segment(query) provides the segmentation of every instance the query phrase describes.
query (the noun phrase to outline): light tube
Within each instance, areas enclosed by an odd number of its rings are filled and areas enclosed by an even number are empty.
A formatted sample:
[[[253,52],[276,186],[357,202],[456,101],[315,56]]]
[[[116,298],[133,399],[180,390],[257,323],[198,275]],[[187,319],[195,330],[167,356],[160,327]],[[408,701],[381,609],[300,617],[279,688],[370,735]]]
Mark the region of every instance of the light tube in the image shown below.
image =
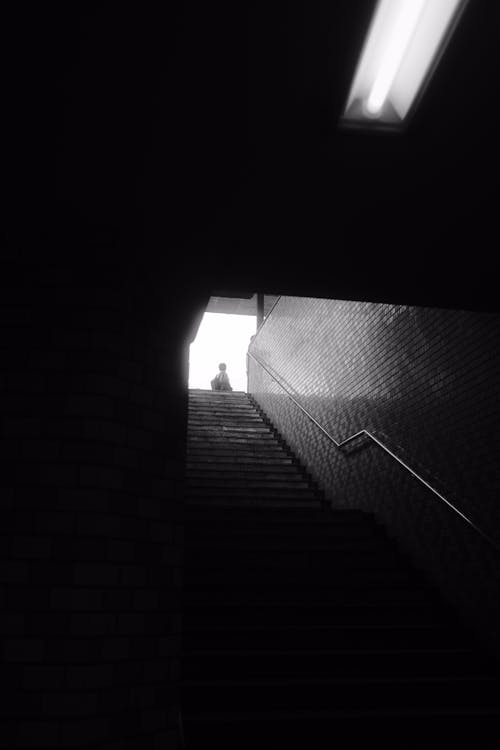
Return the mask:
[[[415,105],[434,69],[468,0],[379,0],[371,24],[356,71],[342,119],[343,124],[350,124],[387,127],[401,126]]]

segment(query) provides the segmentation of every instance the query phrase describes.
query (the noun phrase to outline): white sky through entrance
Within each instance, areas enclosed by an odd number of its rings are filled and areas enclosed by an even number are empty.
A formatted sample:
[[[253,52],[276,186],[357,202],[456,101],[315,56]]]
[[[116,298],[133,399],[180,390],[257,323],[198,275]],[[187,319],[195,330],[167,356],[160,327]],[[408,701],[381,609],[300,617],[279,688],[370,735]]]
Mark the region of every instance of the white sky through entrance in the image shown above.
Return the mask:
[[[246,354],[251,337],[256,331],[256,316],[223,314],[206,312],[200,324],[196,338],[190,346],[189,355],[189,388],[211,389],[210,382],[219,371],[218,366],[220,362],[225,362],[227,366],[227,371],[231,385],[235,391],[247,391]]]

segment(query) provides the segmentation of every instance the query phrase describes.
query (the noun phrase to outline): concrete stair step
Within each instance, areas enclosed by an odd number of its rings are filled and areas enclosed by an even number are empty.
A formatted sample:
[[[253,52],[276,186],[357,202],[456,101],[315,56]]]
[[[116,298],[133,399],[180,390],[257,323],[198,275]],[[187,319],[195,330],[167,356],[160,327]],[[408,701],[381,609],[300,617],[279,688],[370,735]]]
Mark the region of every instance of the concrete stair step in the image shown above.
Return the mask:
[[[299,466],[298,461],[287,451],[275,445],[268,446],[236,444],[232,445],[224,444],[207,446],[201,442],[192,444],[187,443],[186,448],[186,459],[189,461],[200,461],[209,460],[222,462],[235,460],[242,461],[246,460],[257,463],[262,462],[288,462]]]
[[[225,399],[245,403],[252,403],[250,395],[245,391],[239,391],[223,392],[204,389],[189,389],[188,393],[189,401],[199,401],[203,402],[216,401],[222,401]]]
[[[249,394],[243,391],[221,392],[208,391],[202,392],[197,392],[189,389],[188,398],[189,403],[205,404],[212,403],[222,403],[230,401],[239,404],[249,404],[254,406],[250,397]]]
[[[215,547],[226,545],[250,546],[254,541],[256,547],[269,546],[275,547],[281,545],[286,547],[299,548],[304,544],[317,545],[332,545],[337,544],[344,545],[374,540],[383,540],[384,538],[378,529],[367,525],[359,528],[355,525],[346,524],[342,527],[330,527],[310,529],[306,528],[302,534],[296,524],[290,524],[286,526],[269,529],[255,524],[245,533],[228,525],[221,526],[219,522],[206,528],[201,524],[189,529],[186,535],[186,542],[191,540],[194,544],[205,541]]]
[[[209,448],[200,443],[195,445],[187,445],[186,454],[186,459],[191,462],[196,461],[205,462],[209,461],[225,463],[230,462],[241,463],[245,462],[258,464],[261,463],[281,463],[286,464],[299,465],[297,461],[288,453],[282,449],[272,447],[265,449],[259,446],[212,446]]]
[[[264,436],[274,440],[275,438],[271,431],[265,426],[257,422],[253,425],[243,426],[239,423],[232,425],[218,423],[210,424],[206,423],[194,425],[191,423],[189,426],[189,433],[190,437],[196,435],[205,435],[224,436],[240,436],[259,437]]]
[[[253,420],[245,420],[241,417],[234,420],[225,419],[221,417],[210,419],[205,419],[199,422],[188,421],[188,433],[193,434],[220,433],[224,434],[229,433],[254,434],[259,435],[264,434],[269,435],[279,443],[281,442],[269,427],[263,424],[261,420],[257,419]]]
[[[228,545],[219,547],[209,544],[196,543],[191,545],[187,542],[185,560],[187,565],[198,564],[202,561],[204,565],[215,568],[220,567],[223,572],[229,561],[231,565],[231,576],[250,567],[255,571],[260,571],[263,578],[272,569],[278,572],[299,569],[312,575],[323,569],[333,575],[336,570],[345,575],[352,570],[374,569],[375,565],[385,569],[400,570],[410,567],[407,562],[401,559],[396,547],[389,547],[376,541],[372,544],[362,543],[354,545],[350,542],[344,545],[327,545],[323,548],[313,546],[298,548],[243,546],[231,545],[228,539]]]
[[[364,566],[359,566],[358,570],[350,568],[348,575],[344,570],[331,571],[321,566],[304,571],[297,566],[287,570],[275,566],[256,570],[250,565],[246,568],[241,569],[233,576],[229,575],[218,566],[211,567],[204,556],[205,566],[203,570],[197,569],[198,561],[192,565],[188,560],[185,566],[185,580],[194,585],[230,584],[236,587],[241,586],[260,585],[265,572],[266,583],[270,586],[279,586],[281,581],[283,586],[297,584],[326,586],[330,581],[332,586],[342,584],[356,586],[364,585],[377,586],[407,584],[413,583],[416,577],[414,572],[410,569],[402,569],[395,570],[392,565],[385,566],[379,565],[368,569]]]
[[[204,711],[222,707],[236,711],[255,710],[265,711],[278,710],[328,709],[333,707],[347,709],[354,707],[375,710],[389,706],[407,710],[417,707],[435,710],[441,709],[488,708],[500,714],[496,690],[497,684],[493,677],[470,678],[448,677],[391,676],[375,675],[371,678],[345,677],[336,679],[332,677],[315,677],[310,679],[274,678],[247,680],[185,680],[182,688],[183,694],[193,708],[197,706]]]
[[[354,528],[344,533],[339,529],[306,532],[302,536],[295,528],[259,533],[258,529],[251,531],[247,535],[231,533],[230,529],[206,529],[190,530],[185,537],[187,548],[230,552],[232,550],[237,552],[245,550],[260,556],[260,552],[271,553],[297,554],[319,552],[323,555],[333,550],[337,556],[342,552],[361,555],[365,551],[373,553],[378,549],[385,557],[387,554],[398,555],[398,549],[395,543],[387,540],[375,530],[368,527],[360,530]]]
[[[298,499],[316,499],[319,493],[315,490],[308,487],[285,488],[275,487],[258,487],[254,488],[242,487],[231,487],[226,485],[219,487],[187,487],[185,493],[186,497],[191,498],[197,497],[206,499],[227,496],[240,499],[248,498],[248,500],[269,498],[271,500],[279,499],[292,501]]]
[[[190,408],[188,411],[188,425],[189,429],[194,428],[208,427],[213,428],[219,426],[237,427],[241,429],[261,428],[271,432],[275,432],[270,425],[263,421],[259,414],[250,407],[248,409],[204,410],[194,410]]]
[[[194,469],[186,470],[185,476],[186,480],[192,480],[207,479],[212,482],[217,481],[221,482],[230,479],[236,480],[241,479],[256,479],[261,480],[267,477],[271,482],[288,481],[297,478],[301,481],[307,481],[311,484],[314,484],[310,479],[297,464],[289,464],[278,466],[270,466],[265,464],[255,465],[230,465],[228,469],[221,469],[218,465],[210,464],[200,464]]]
[[[207,446],[212,446],[219,447],[225,444],[230,446],[235,445],[244,445],[265,447],[267,444],[271,444],[275,447],[279,447],[272,435],[268,434],[254,434],[246,433],[242,435],[220,435],[210,434],[206,435],[196,434],[190,434],[188,437],[188,445],[194,445],[201,443]]]
[[[416,586],[436,590],[425,574],[405,561],[395,564],[395,555],[390,551],[382,549],[376,544],[367,547],[361,538],[354,546],[339,540],[318,550],[312,547],[300,549],[291,546],[287,549],[265,547],[261,549],[215,546],[210,543],[205,544],[201,534],[199,540],[187,536],[184,557],[186,569],[192,574],[204,574],[205,569],[218,578],[215,586],[228,588],[234,585],[236,578],[241,575],[241,586],[264,588],[275,586],[281,575],[284,589],[305,580],[307,586],[351,586],[353,577],[357,578],[365,573],[367,577],[367,586],[373,587],[372,576],[381,574],[393,580],[413,581]],[[226,585],[220,579],[225,573],[227,577]],[[195,569],[198,564],[203,564],[203,571]],[[189,585],[190,581],[186,579],[185,584]]]
[[[385,588],[403,585],[412,585],[426,586],[425,578],[409,568],[396,569],[389,562],[366,557],[363,563],[350,562],[333,570],[318,564],[309,566],[304,571],[299,563],[291,564],[285,571],[281,565],[261,564],[256,571],[250,560],[244,564],[233,566],[232,557],[226,556],[226,563],[234,568],[226,580],[227,586],[242,587],[242,590],[262,585],[262,590],[278,588],[280,584],[280,575],[285,590],[296,581],[297,587],[306,586],[313,589],[331,587],[332,589],[351,586],[358,587],[364,584],[366,588]],[[197,585],[210,586],[210,576],[214,586],[223,586],[225,580],[218,566],[210,562],[210,555],[201,553],[195,556],[188,552],[185,558],[185,585]],[[204,565],[204,570],[200,571],[195,568],[200,565]]]
[[[189,508],[196,507],[233,508],[243,509],[247,508],[260,509],[272,508],[277,509],[298,508],[302,509],[321,508],[321,501],[313,499],[287,498],[245,496],[219,496],[207,497],[185,496],[185,506]]]
[[[274,494],[276,490],[289,490],[295,491],[304,489],[310,491],[309,483],[299,475],[295,476],[292,475],[286,479],[280,478],[274,480],[257,477],[225,477],[220,478],[204,477],[194,477],[188,476],[185,481],[185,485],[189,492],[194,489],[207,492],[207,494],[211,494],[213,490],[221,489],[226,492],[232,489],[245,489],[253,491],[256,490],[262,490],[270,494]]]
[[[189,401],[188,408],[188,419],[199,419],[204,417],[211,418],[215,416],[219,416],[223,418],[234,419],[239,415],[250,418],[259,418],[262,424],[264,421],[253,405],[249,403],[202,403]]]
[[[332,511],[328,509],[306,507],[275,510],[271,508],[237,508],[205,509],[200,506],[186,510],[186,536],[202,533],[215,538],[219,535],[238,538],[272,535],[286,535],[303,537],[328,536],[357,536],[376,535],[388,540],[382,527],[368,514],[358,511]],[[392,547],[394,542],[390,540]]]
[[[190,398],[188,402],[188,408],[190,413],[209,413],[214,411],[224,413],[235,413],[240,411],[258,414],[254,405],[247,400],[233,399],[231,396],[218,399],[209,399],[211,400]]]
[[[233,523],[221,520],[210,523],[205,528],[202,522],[194,521],[192,528],[188,529],[185,535],[186,540],[191,540],[193,544],[204,543],[218,547],[224,544],[233,545],[251,546],[254,541],[256,547],[285,544],[287,548],[299,549],[302,544],[314,546],[318,544],[323,545],[337,545],[345,546],[351,543],[361,544],[365,542],[386,541],[382,532],[368,524],[359,527],[355,524],[346,523],[335,527],[317,525],[317,529],[306,527],[303,534],[300,533],[300,525],[296,523],[291,523],[281,526],[277,524],[270,527],[249,521],[249,528],[246,534]],[[398,549],[395,542],[389,540],[389,546],[393,549]]]
[[[192,438],[196,438],[200,442],[202,438],[214,444],[218,441],[225,441],[229,442],[235,439],[248,439],[252,445],[261,442],[263,446],[267,447],[271,444],[276,448],[284,449],[285,443],[277,439],[270,431],[256,428],[242,430],[240,429],[233,429],[229,426],[225,426],[220,425],[204,429],[198,428],[193,429],[189,428],[188,441],[190,444]]]
[[[197,408],[204,408],[217,407],[224,408],[228,403],[233,407],[250,407],[255,410],[255,406],[246,393],[234,395],[230,393],[221,395],[215,395],[209,398],[204,397],[200,397],[196,394],[189,393],[188,404]]]
[[[224,649],[229,655],[234,650],[260,649],[275,650],[283,649],[300,650],[329,649],[333,648],[346,650],[403,649],[468,648],[470,644],[470,633],[462,629],[455,628],[450,630],[449,626],[441,622],[432,625],[406,622],[404,626],[358,623],[354,625],[337,624],[333,625],[323,625],[319,623],[286,623],[278,626],[274,623],[254,624],[236,628],[200,629],[195,622],[190,621],[183,624],[183,646],[185,654],[194,649]]]
[[[243,453],[248,452],[249,455],[261,455],[262,457],[273,458],[276,456],[292,457],[289,451],[282,446],[273,441],[263,441],[257,440],[253,441],[245,440],[212,440],[196,439],[192,440],[188,438],[186,446],[188,452],[202,452],[216,454],[222,454],[227,451]]]
[[[281,627],[292,621],[297,625],[312,622],[326,626],[336,627],[340,625],[352,627],[357,625],[399,627],[420,625],[430,627],[442,622],[446,617],[439,607],[427,606],[420,603],[401,602],[397,604],[355,604],[351,603],[337,604],[326,602],[319,604],[274,602],[276,603],[255,604],[242,610],[241,604],[218,604],[216,609],[207,609],[205,604],[196,605],[192,603],[184,603],[183,621],[187,625],[204,629],[227,630],[246,628],[250,625],[271,625]]]
[[[328,524],[332,527],[342,527],[346,525],[358,525],[362,523],[376,524],[373,515],[362,510],[349,508],[332,510],[328,509],[313,509],[307,510],[292,508],[288,511],[284,510],[277,511],[261,509],[237,509],[225,508],[218,511],[212,508],[208,511],[202,509],[190,511],[187,517],[190,525],[196,522],[211,523],[215,525],[222,521],[226,523],[231,523],[244,531],[250,523],[261,524],[270,529],[295,525],[302,527],[309,526],[313,528],[316,524],[324,527]]]
[[[186,465],[186,472],[200,470],[219,471],[232,470],[239,468],[245,471],[255,471],[266,470],[279,471],[291,466],[295,467],[300,470],[296,462],[289,456],[281,456],[271,457],[263,456],[259,457],[254,454],[248,457],[242,456],[236,456],[216,455],[212,453],[204,454],[200,452],[194,453],[190,452]]]
[[[269,428],[269,426],[256,411],[251,405],[241,406],[229,406],[225,407],[213,406],[202,407],[189,404],[188,411],[188,424],[191,425],[195,424],[222,423],[238,424],[241,420],[245,420],[253,424],[259,424]]]
[[[380,564],[385,568],[392,565],[398,568],[396,551],[387,550],[381,540],[374,539],[326,540],[322,541],[306,540],[287,542],[285,537],[279,543],[256,539],[254,544],[249,541],[243,541],[239,544],[230,539],[223,541],[218,545],[213,544],[212,540],[194,539],[187,537],[185,547],[185,558],[196,561],[210,557],[213,561],[210,566],[224,565],[229,561],[234,568],[256,567],[262,571],[271,567],[277,571],[285,567],[300,567],[314,572],[324,564],[327,571],[334,565],[346,573],[350,570]]]
[[[265,432],[274,436],[275,434],[271,428],[263,422],[257,415],[212,414],[201,417],[199,415],[195,418],[191,415],[188,419],[188,428],[189,432],[201,431],[220,430],[224,428],[227,430],[237,430],[243,432],[248,431]]]
[[[263,607],[268,604],[291,607],[312,606],[327,604],[342,606],[360,606],[364,604],[368,606],[397,606],[400,602],[403,606],[410,605],[427,605],[436,604],[435,597],[426,589],[382,588],[351,587],[347,588],[334,587],[330,588],[323,587],[307,588],[300,588],[294,591],[291,587],[282,591],[277,587],[262,589],[258,591],[219,589],[210,586],[203,590],[194,590],[190,586],[186,592],[185,599],[190,605],[215,607],[219,605],[226,606],[231,605],[245,607]]]
[[[226,399],[216,402],[204,402],[190,399],[188,403],[188,416],[196,418],[207,415],[221,415],[225,417],[232,418],[236,415],[242,414],[246,416],[259,417],[263,421],[260,415],[253,405],[247,401],[242,402],[238,401],[233,401]]]
[[[191,482],[195,480],[223,481],[240,480],[244,481],[251,480],[263,482],[267,481],[273,483],[283,481],[307,481],[300,469],[297,465],[288,464],[279,470],[275,469],[271,470],[265,466],[251,466],[247,468],[237,467],[233,466],[226,469],[210,466],[202,468],[190,469],[188,468],[186,472],[186,479]]]
[[[208,420],[219,419],[227,419],[228,421],[235,422],[242,419],[263,424],[262,418],[251,405],[244,407],[233,407],[230,409],[222,409],[217,407],[207,408],[199,406],[193,407],[191,404],[188,408],[188,420],[189,424],[196,423],[204,423]]]
[[[186,595],[204,595],[208,597],[223,597],[230,598],[245,597],[250,601],[254,598],[262,597],[264,601],[285,598],[290,595],[303,596],[316,595],[316,592],[324,592],[325,598],[336,597],[342,600],[362,600],[369,601],[371,596],[375,601],[380,597],[385,598],[410,596],[414,593],[424,592],[429,597],[438,597],[437,590],[422,577],[409,569],[409,575],[399,574],[386,578],[381,576],[377,584],[373,578],[365,580],[354,572],[347,581],[343,576],[330,577],[326,574],[319,579],[309,576],[298,578],[290,577],[281,581],[276,577],[266,576],[265,580],[241,580],[237,592],[234,588],[234,581],[208,581],[201,583],[188,577],[184,581],[183,590]]]
[[[189,393],[188,402],[191,404],[197,404],[204,406],[214,404],[224,405],[226,403],[232,403],[236,405],[249,405],[255,408],[247,393],[243,392],[213,392],[206,394],[198,394],[191,391]]]
[[[293,501],[276,499],[246,498],[208,498],[203,501],[202,507],[216,507],[261,508],[261,507],[278,508],[287,508],[293,506],[300,508],[321,507],[320,501],[310,500],[297,500]],[[185,507],[200,507],[200,502],[198,499],[186,498]]]
[[[355,706],[349,709],[330,706],[326,710],[260,711],[223,712],[220,708],[196,714],[185,713],[186,747],[215,747],[227,750],[235,748],[269,750],[375,750],[379,749],[402,750],[497,750],[497,733],[498,711],[491,708],[483,710],[465,707],[432,709],[427,707],[406,708],[387,705],[372,710]]]
[[[243,402],[229,404],[225,403],[207,403],[192,401],[190,400],[188,406],[188,417],[198,418],[206,415],[210,416],[216,414],[226,416],[230,418],[240,414],[251,417],[262,419],[252,404]]]
[[[185,497],[201,497],[228,496],[241,497],[250,496],[256,498],[266,497],[284,499],[288,498],[292,500],[308,498],[320,499],[320,492],[310,487],[307,482],[291,480],[287,482],[274,482],[254,480],[243,481],[231,480],[221,483],[212,483],[201,480],[185,481]]]
[[[225,413],[214,413],[202,415],[200,414],[193,415],[192,413],[188,415],[188,432],[200,430],[215,430],[224,428],[251,432],[253,431],[269,433],[279,441],[277,434],[270,425],[266,424],[256,413],[242,413],[229,412]]]
[[[299,464],[288,455],[258,456],[253,452],[251,456],[235,457],[222,457],[207,451],[204,457],[198,451],[197,455],[186,457],[185,476],[196,476],[197,472],[207,472],[211,475],[225,475],[226,471],[253,475],[257,473],[284,474],[296,473],[305,476],[309,476]]]
[[[312,678],[316,676],[340,679],[353,677],[361,679],[381,675],[385,677],[415,675],[419,677],[444,677],[480,678],[484,676],[494,676],[494,671],[486,658],[480,659],[474,651],[456,648],[440,649],[353,649],[349,650],[323,649],[309,650],[305,649],[234,649],[229,653],[223,649],[196,649],[185,653],[182,666],[183,679],[188,680],[203,674],[215,679],[245,679],[267,675],[279,677],[292,676]]]
[[[224,398],[241,399],[248,400],[248,394],[244,391],[212,391],[212,389],[204,388],[190,388],[188,392],[189,394],[189,398],[220,399]]]
[[[210,451],[218,451],[223,450],[226,446],[231,447],[236,446],[242,448],[248,445],[248,450],[254,451],[258,448],[264,454],[269,452],[273,453],[280,453],[292,458],[294,456],[286,445],[276,440],[273,436],[269,434],[264,438],[259,436],[247,439],[245,438],[229,438],[227,435],[215,437],[198,434],[192,437],[188,434],[186,443],[186,447],[191,450],[198,450],[206,445],[210,448]]]
[[[196,529],[196,524],[201,525],[205,523],[216,533],[222,522],[225,528],[230,528],[235,535],[243,536],[249,533],[280,533],[287,530],[292,534],[329,532],[342,534],[344,529],[348,529],[353,533],[363,533],[369,530],[390,539],[381,525],[372,517],[368,515],[356,517],[348,512],[342,515],[337,511],[333,514],[330,508],[326,506],[320,510],[300,511],[292,508],[289,513],[268,513],[264,510],[232,510],[222,509],[219,514],[215,510],[204,513],[200,510],[197,517],[195,510],[189,514],[190,528]]]

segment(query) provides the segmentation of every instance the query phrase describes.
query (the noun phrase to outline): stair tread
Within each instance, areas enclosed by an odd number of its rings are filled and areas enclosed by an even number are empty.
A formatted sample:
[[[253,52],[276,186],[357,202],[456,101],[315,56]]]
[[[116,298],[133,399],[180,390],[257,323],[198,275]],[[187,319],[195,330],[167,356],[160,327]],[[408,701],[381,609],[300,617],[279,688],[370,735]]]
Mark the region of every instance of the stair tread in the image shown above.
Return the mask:
[[[411,593],[406,596],[394,596],[386,597],[372,594],[368,600],[364,591],[361,596],[349,596],[345,599],[333,596],[329,599],[312,595],[305,600],[304,598],[289,598],[277,599],[273,602],[272,607],[289,607],[300,608],[325,606],[334,606],[345,609],[359,607],[365,602],[367,607],[389,608],[393,607],[408,608],[415,607],[432,606],[432,601],[425,591],[420,595]],[[216,605],[222,607],[227,606],[223,598],[215,597],[211,592],[198,598],[192,598],[185,600],[187,606],[212,606]],[[271,598],[267,599],[256,598],[250,599],[242,597],[235,597],[231,599],[233,607],[250,606],[254,608],[259,608],[271,604]]]
[[[215,686],[238,686],[247,687],[251,686],[260,687],[264,684],[268,686],[325,685],[390,685],[397,684],[401,685],[428,684],[462,684],[472,683],[476,684],[485,683],[492,685],[496,685],[498,681],[494,675],[482,675],[478,677],[438,675],[428,676],[413,675],[409,676],[395,675],[388,677],[378,675],[374,676],[328,677],[317,676],[305,677],[274,677],[239,679],[232,678],[226,679],[191,679],[183,680],[183,685]]]
[[[261,719],[265,721],[273,720],[300,721],[307,717],[314,720],[324,718],[328,719],[369,717],[371,716],[378,717],[382,714],[388,717],[409,716],[417,717],[430,715],[434,713],[452,717],[460,716],[465,712],[472,716],[500,716],[500,707],[489,706],[484,708],[473,706],[469,707],[461,706],[457,708],[449,707],[443,707],[434,711],[429,707],[401,707],[386,706],[373,709],[360,707],[349,710],[344,708],[316,709],[306,708],[287,711],[274,709],[270,711],[257,710],[250,708],[245,711],[234,711],[229,712],[219,711],[204,712],[200,710],[189,714],[184,710],[184,716],[188,715],[195,721],[217,723],[221,721],[228,722],[253,721]]]
[[[289,507],[293,504],[290,499],[285,499],[279,500],[274,498],[270,498],[268,503],[265,498],[246,497],[248,498],[237,498],[241,507],[264,507],[285,508]],[[224,507],[224,498],[204,498],[204,503],[194,502],[194,499],[187,497],[187,506],[201,507],[209,507],[211,504],[215,507]],[[297,500],[293,502],[296,507],[304,508],[308,508],[311,504],[320,507],[320,502],[315,503],[311,500]],[[227,502],[227,507],[234,506],[236,502]]]
[[[279,601],[275,600],[267,601],[252,600],[247,603],[254,609],[260,608],[268,610],[291,607],[296,608],[299,604],[301,609],[307,609],[324,607],[334,609],[351,609],[356,610],[360,609],[375,610],[380,609],[385,610],[394,608],[407,609],[418,608],[422,610],[437,610],[437,605],[431,602],[412,601],[378,602],[353,602],[320,600],[311,602],[305,599],[296,598],[291,600]],[[241,608],[241,602],[237,600],[229,601],[218,601],[216,606],[220,609],[237,609],[239,612]],[[193,609],[201,607],[205,608],[205,603],[199,603],[188,600],[184,602],[184,607]]]
[[[309,591],[313,584],[318,591],[332,591],[332,587],[335,591],[350,590],[353,582],[341,579],[327,580],[314,583],[307,579],[296,581],[283,581],[279,590],[302,591]],[[201,584],[185,578],[183,589],[187,592],[194,592],[198,591],[207,593],[233,591],[234,587],[232,582],[222,583],[218,581],[213,583],[208,592],[205,583]],[[277,588],[276,581],[266,581],[255,583],[246,582],[241,584],[242,593],[250,594],[256,591],[267,591],[274,592]],[[388,583],[383,581],[378,591],[392,591],[400,593],[401,589],[408,592],[409,588],[406,578],[401,577]],[[417,581],[410,586],[413,592],[422,591],[426,593],[430,592],[434,593],[434,589],[424,581]],[[356,582],[356,590],[373,591],[373,581],[368,581],[364,583]]]
[[[276,489],[289,487],[294,488],[298,485],[302,485],[307,489],[311,489],[309,483],[299,476],[292,476],[288,479],[278,478],[273,481],[256,477],[236,478],[210,478],[204,477],[196,478],[188,477],[185,484],[189,487],[210,488],[218,487],[227,488],[244,486],[248,487],[252,487],[256,486],[263,489],[267,489],[272,492]]]
[[[286,479],[290,477],[298,477],[305,480],[305,476],[299,466],[295,464],[285,464],[281,470],[269,470],[266,465],[256,466],[252,466],[245,468],[239,468],[229,465],[230,468],[221,470],[220,467],[210,465],[206,467],[201,467],[198,465],[187,473],[188,479],[216,479],[220,480],[231,479],[237,479],[258,478],[262,481],[268,479],[272,481]]]
[[[226,456],[220,457],[221,461],[206,458],[203,463],[200,462],[193,471],[193,473],[186,472],[185,479],[196,478],[212,478],[217,477],[221,479],[227,476],[236,475],[236,478],[242,477],[260,476],[268,474],[273,475],[278,475],[282,477],[299,476],[312,483],[311,479],[301,468],[301,467],[292,461],[287,463],[283,462],[279,464],[268,462],[267,459],[265,463],[253,462],[254,459],[249,456],[234,456],[234,463],[232,460],[233,457]]]
[[[411,718],[417,719],[420,744],[433,715],[440,720],[441,736],[448,738],[447,717],[452,717],[470,732],[475,716],[497,721],[500,711],[494,697],[499,680],[468,631],[370,513],[346,508],[333,511],[324,508],[323,494],[246,392],[220,393],[199,389],[189,390],[186,477],[182,702],[188,745],[207,745],[206,729],[216,733],[222,747],[313,748],[375,747],[369,734],[374,727],[379,748],[391,729],[391,747],[399,747],[396,727],[406,729]]]
[[[257,442],[252,444],[248,443],[235,443],[230,444],[226,441],[222,441],[208,445],[206,441],[198,441],[192,443],[188,441],[186,455],[188,461],[217,461],[221,462],[244,461],[255,461],[255,465],[258,465],[259,461],[276,462],[286,461],[292,462],[285,465],[299,465],[297,461],[287,451],[272,444],[267,447]]]
[[[255,455],[246,457],[244,456],[234,456],[234,460],[229,461],[227,456],[210,453],[203,454],[201,453],[193,454],[188,452],[187,469],[189,472],[190,467],[196,470],[201,470],[205,468],[216,470],[224,469],[226,465],[230,467],[241,465],[245,470],[258,469],[262,466],[275,466],[279,467],[288,466],[298,466],[291,457],[285,455],[283,456],[270,457],[266,454],[262,456]],[[206,463],[209,466],[205,467]]]
[[[224,423],[220,420],[216,420],[211,424],[206,419],[198,424],[192,421],[188,422],[189,430],[189,436],[197,433],[204,434],[209,433],[248,434],[262,434],[274,438],[272,431],[257,419],[245,425],[239,420],[235,420],[234,424]]]
[[[257,622],[238,628],[236,632],[270,632],[277,631],[308,633],[312,633],[316,631],[326,631],[330,632],[338,630],[361,631],[399,631],[407,629],[422,630],[449,630],[449,623],[434,620],[430,622],[400,622],[396,623],[372,622],[352,622],[348,624],[344,622],[318,623],[314,626],[309,623],[302,625],[298,623],[291,624],[280,621],[266,622]],[[219,627],[213,629],[222,632],[229,632],[237,626],[231,622],[230,627],[225,623],[219,623]],[[195,629],[191,629],[189,620],[185,619],[185,632],[195,634],[199,632]],[[202,628],[208,627],[206,621]]]

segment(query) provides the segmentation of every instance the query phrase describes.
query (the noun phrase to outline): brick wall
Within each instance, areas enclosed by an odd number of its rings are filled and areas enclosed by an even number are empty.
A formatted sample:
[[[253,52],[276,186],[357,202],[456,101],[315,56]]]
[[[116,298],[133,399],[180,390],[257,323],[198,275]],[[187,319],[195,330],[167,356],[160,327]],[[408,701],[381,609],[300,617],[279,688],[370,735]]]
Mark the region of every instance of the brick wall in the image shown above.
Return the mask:
[[[104,267],[91,271],[60,266],[10,266],[2,275],[1,307],[3,361],[1,406],[2,414],[0,501],[2,517],[0,550],[2,685],[2,741],[12,748],[97,748],[118,750],[177,747],[182,545],[182,485],[187,394],[187,314],[170,318],[172,302],[163,294]]]
[[[500,543],[500,511],[497,501],[500,479],[498,426],[500,413],[500,317],[480,313],[318,299],[282,297],[252,343],[251,349],[328,432],[339,441],[362,429],[369,430],[449,499],[476,524]],[[376,512],[420,564],[424,566],[463,615],[498,650],[496,635],[500,626],[500,609],[497,603],[499,556],[473,529],[376,446],[359,440],[347,454],[341,453],[289,399],[281,386],[250,358],[249,390],[327,493],[333,506],[363,507]]]

